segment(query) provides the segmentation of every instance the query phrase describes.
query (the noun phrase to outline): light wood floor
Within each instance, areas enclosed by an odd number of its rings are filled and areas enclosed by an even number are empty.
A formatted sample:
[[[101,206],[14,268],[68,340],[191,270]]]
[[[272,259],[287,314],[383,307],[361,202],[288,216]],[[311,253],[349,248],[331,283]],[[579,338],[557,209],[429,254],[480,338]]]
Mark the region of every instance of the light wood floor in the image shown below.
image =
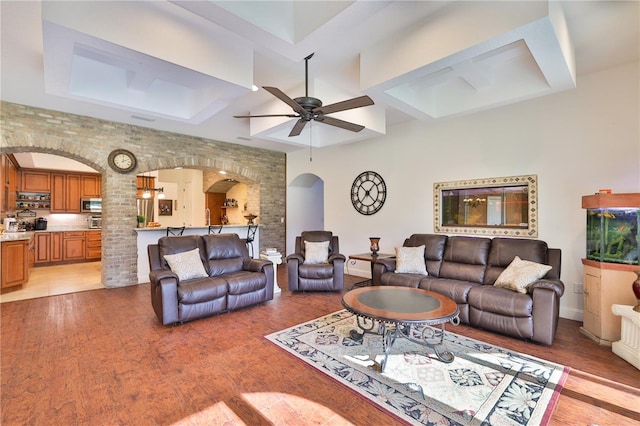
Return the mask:
[[[0,402],[0,424],[5,425],[307,425],[397,425],[399,421],[327,376],[323,375],[264,339],[264,335],[340,310],[341,293],[292,293],[285,289],[271,301],[257,306],[176,326],[159,325],[150,304],[148,283],[129,287],[95,290],[5,303],[1,305]],[[597,345],[579,332],[580,322],[561,319],[556,340],[551,348],[464,326],[447,326],[447,330],[476,339],[566,365],[571,371],[550,421],[550,425],[640,425],[640,371],[612,353],[610,348]],[[286,288],[286,268],[280,264],[278,282]],[[345,279],[347,289],[360,278],[347,275]]]
[[[27,283],[15,288],[4,289],[0,297],[0,303],[71,293],[82,291],[104,288],[101,282],[101,261],[38,267],[33,268]]]

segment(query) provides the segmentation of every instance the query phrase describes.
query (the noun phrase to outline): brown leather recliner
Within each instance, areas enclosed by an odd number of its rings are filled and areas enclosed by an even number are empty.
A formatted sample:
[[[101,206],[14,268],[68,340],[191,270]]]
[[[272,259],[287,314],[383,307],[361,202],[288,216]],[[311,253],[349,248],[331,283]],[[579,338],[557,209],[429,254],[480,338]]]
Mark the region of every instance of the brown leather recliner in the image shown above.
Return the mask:
[[[341,291],[344,287],[344,265],[346,258],[344,255],[339,253],[339,241],[338,236],[334,236],[331,231],[306,231],[296,238],[295,247],[295,252],[286,257],[288,272],[288,286],[291,291]],[[328,251],[327,262],[316,264],[305,263],[306,256],[305,249],[305,241],[314,242],[329,242]]]
[[[151,301],[154,311],[163,325],[185,322],[258,304],[273,299],[274,289],[274,271],[272,262],[260,259],[250,259],[246,246],[236,234],[212,234],[201,236],[197,235],[165,237],[160,238],[157,244],[148,244],[148,256],[150,264],[150,278]],[[205,274],[202,276],[181,280],[176,272],[171,269],[165,257],[194,250],[198,250]]]

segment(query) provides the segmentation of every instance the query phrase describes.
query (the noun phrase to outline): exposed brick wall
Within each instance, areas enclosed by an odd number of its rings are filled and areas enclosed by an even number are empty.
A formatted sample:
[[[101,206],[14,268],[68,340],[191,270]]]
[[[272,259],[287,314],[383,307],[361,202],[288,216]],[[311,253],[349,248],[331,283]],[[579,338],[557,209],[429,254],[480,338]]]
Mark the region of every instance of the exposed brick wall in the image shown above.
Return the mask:
[[[10,103],[2,102],[0,123],[2,135],[0,153],[35,152],[49,153],[71,158],[87,165],[102,173],[103,223],[102,283],[107,287],[119,287],[137,283],[136,206],[136,174],[154,170],[181,167],[205,170],[204,188],[214,183],[215,175],[205,171],[225,169],[229,177],[248,184],[248,208],[260,217],[256,220],[260,225],[260,246],[285,248],[285,226],[279,219],[285,217],[286,175],[286,156],[282,153],[129,125]],[[117,148],[124,148],[134,153],[138,160],[137,168],[129,174],[117,174],[107,164],[108,153]]]

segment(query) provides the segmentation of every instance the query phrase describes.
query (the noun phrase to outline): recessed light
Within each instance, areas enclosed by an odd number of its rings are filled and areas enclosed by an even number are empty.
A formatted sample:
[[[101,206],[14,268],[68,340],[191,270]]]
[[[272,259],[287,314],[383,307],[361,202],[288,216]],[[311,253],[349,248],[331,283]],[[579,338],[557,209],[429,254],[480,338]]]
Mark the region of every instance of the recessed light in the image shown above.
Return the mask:
[[[252,91],[254,91],[254,92],[259,90],[259,89],[256,85],[252,85]]]
[[[226,171],[222,170],[218,172],[220,173],[218,174],[226,175]]]

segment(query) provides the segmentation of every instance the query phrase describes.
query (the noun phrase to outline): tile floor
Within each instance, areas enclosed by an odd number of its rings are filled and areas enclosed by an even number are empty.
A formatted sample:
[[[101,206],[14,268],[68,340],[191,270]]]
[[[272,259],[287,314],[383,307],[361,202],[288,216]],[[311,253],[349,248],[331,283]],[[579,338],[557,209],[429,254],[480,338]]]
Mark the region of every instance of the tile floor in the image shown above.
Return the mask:
[[[14,290],[8,289],[4,289],[0,295],[0,303],[76,292],[104,288],[101,282],[101,261],[50,266],[34,267],[31,272],[29,282]]]

